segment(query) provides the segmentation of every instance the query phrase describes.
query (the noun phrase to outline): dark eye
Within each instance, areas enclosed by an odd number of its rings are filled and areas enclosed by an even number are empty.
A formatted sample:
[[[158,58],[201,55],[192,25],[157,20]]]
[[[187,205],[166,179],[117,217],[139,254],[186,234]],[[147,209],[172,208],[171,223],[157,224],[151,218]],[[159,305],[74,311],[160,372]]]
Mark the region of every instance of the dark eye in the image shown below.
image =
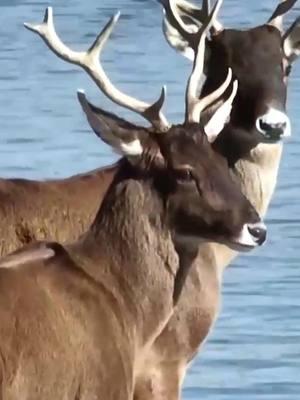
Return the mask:
[[[194,179],[193,176],[191,169],[185,169],[181,168],[183,169],[177,169],[173,171],[175,179],[178,181],[185,182],[189,182],[193,180]]]

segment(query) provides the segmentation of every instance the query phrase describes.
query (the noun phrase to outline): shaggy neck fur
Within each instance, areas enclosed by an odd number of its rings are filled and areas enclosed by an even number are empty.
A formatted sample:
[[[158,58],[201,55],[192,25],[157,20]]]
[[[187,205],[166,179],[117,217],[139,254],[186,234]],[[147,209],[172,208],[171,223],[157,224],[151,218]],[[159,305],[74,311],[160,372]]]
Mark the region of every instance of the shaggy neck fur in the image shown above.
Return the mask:
[[[80,244],[69,248],[70,252],[79,264],[91,275],[115,295],[129,317],[132,325],[138,334],[137,341],[140,349],[152,343],[155,338],[165,325],[173,312],[174,303],[178,298],[186,276],[186,271],[192,263],[181,263],[165,219],[164,205],[161,197],[152,186],[151,179],[136,179],[136,177],[126,176],[122,170],[115,178],[104,199],[96,218],[89,231],[81,240]]]

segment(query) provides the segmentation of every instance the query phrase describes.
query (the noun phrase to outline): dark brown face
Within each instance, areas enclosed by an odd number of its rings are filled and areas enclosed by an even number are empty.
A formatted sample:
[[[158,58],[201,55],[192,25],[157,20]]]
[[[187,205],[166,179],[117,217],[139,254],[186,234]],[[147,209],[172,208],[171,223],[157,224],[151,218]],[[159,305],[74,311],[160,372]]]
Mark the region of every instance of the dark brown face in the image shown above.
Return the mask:
[[[169,219],[177,236],[185,238],[205,238],[234,245],[253,247],[262,244],[266,237],[266,230],[254,208],[241,192],[239,187],[233,180],[230,175],[226,160],[216,152],[215,152],[198,124],[172,127],[169,132],[163,135],[159,142],[160,150],[168,164],[166,172],[167,177],[163,189],[168,193],[165,193]],[[162,178],[161,174],[158,179],[161,186]]]
[[[250,249],[262,244],[266,237],[266,229],[254,208],[241,192],[239,186],[235,184],[230,175],[227,160],[214,150],[212,145],[228,117],[236,89],[235,83],[233,93],[218,110],[205,125],[199,124],[197,109],[191,106],[184,124],[175,126],[169,125],[162,129],[156,127],[148,128],[138,126],[92,105],[86,98],[84,93],[80,92],[78,97],[92,129],[102,140],[124,155],[127,159],[118,179],[130,181],[137,180],[149,190],[151,195],[146,197],[152,211],[158,214],[167,222],[175,240],[175,245],[187,242],[197,245],[188,248],[195,250],[199,241],[203,238],[237,247]],[[189,104],[197,98],[192,96],[193,90],[189,87],[191,98],[187,98]],[[196,100],[196,105],[203,105]]]
[[[283,137],[290,136],[291,128],[290,121],[286,113],[287,77],[290,72],[292,63],[300,56],[300,17],[298,17],[288,29],[284,29],[283,19],[298,0],[282,0],[274,3],[275,10],[265,24],[248,30],[225,29],[215,15],[207,37],[207,48],[205,66],[207,77],[202,93],[202,97],[216,89],[225,78],[229,66],[239,83],[238,93],[233,104],[233,108],[230,122],[225,128],[215,144],[215,148],[228,159],[230,165],[240,158],[248,155],[250,150],[262,142],[267,143],[279,142]],[[197,52],[199,34],[209,19],[210,11],[218,10],[223,0],[217,0],[212,8],[212,1],[203,0],[201,7],[188,0],[158,0],[162,5],[164,10],[163,23],[164,34],[169,44],[183,55],[193,61]],[[215,109],[211,106],[207,111],[207,117]]]
[[[290,122],[286,112],[286,97],[287,93],[286,78],[290,71],[290,67],[283,54],[282,43],[282,38],[279,30],[271,26],[266,25],[243,31],[226,29],[213,36],[209,43],[210,52],[207,67],[207,79],[204,85],[202,93],[204,95],[215,89],[226,76],[228,67],[232,68],[234,76],[238,79],[239,85],[238,93],[233,104],[230,123],[220,137],[219,142],[226,140],[228,149],[232,148],[231,144],[237,143],[241,151],[247,151],[260,142],[276,142],[284,136],[290,136]]]

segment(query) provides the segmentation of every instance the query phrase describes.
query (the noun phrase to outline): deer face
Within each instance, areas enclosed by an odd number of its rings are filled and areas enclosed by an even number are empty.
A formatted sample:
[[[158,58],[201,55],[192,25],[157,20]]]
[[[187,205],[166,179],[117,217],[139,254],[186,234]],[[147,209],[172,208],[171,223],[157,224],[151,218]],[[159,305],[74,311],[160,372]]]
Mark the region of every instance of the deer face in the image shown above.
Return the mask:
[[[286,78],[289,71],[288,65],[284,60],[281,46],[282,40],[279,30],[271,26],[265,25],[246,31],[239,31],[227,29],[211,37],[210,45],[210,54],[207,67],[207,78],[202,92],[203,96],[215,89],[226,72],[225,66],[231,67],[235,76],[239,82],[239,89],[233,106],[229,128],[242,130],[245,135],[250,134],[256,136],[258,141],[265,142],[275,142],[284,137],[290,136],[291,131],[289,118],[286,114]]]
[[[168,133],[159,138],[159,147],[165,161],[166,168],[165,175],[167,179],[162,186],[165,192],[169,220],[177,239],[194,239],[204,238],[227,244],[233,247],[254,247],[263,243],[266,238],[266,230],[254,208],[243,194],[230,175],[226,160],[214,150],[208,140],[207,136],[197,123],[172,127]]]
[[[241,192],[239,187],[230,174],[226,159],[214,150],[211,142],[211,135],[206,133],[207,128],[195,123],[188,123],[172,126],[165,132],[139,127],[102,110],[88,102],[84,94],[80,92],[79,99],[90,123],[95,133],[128,159],[134,176],[138,176],[151,182],[156,194],[165,206],[165,217],[176,240],[186,240],[196,242],[205,239],[223,243],[240,250],[248,250],[264,243],[266,236],[266,229],[255,209]],[[214,121],[210,120],[209,124],[210,130]]]

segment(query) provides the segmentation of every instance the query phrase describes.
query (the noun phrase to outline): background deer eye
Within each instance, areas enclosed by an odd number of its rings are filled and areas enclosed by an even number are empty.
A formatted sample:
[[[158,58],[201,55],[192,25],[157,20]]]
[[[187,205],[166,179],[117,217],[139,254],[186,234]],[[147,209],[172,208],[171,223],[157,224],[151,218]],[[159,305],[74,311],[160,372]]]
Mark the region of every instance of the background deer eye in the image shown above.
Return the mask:
[[[175,171],[174,169],[174,174],[177,181],[188,182],[193,180],[193,178],[192,171],[189,169],[176,169]]]

